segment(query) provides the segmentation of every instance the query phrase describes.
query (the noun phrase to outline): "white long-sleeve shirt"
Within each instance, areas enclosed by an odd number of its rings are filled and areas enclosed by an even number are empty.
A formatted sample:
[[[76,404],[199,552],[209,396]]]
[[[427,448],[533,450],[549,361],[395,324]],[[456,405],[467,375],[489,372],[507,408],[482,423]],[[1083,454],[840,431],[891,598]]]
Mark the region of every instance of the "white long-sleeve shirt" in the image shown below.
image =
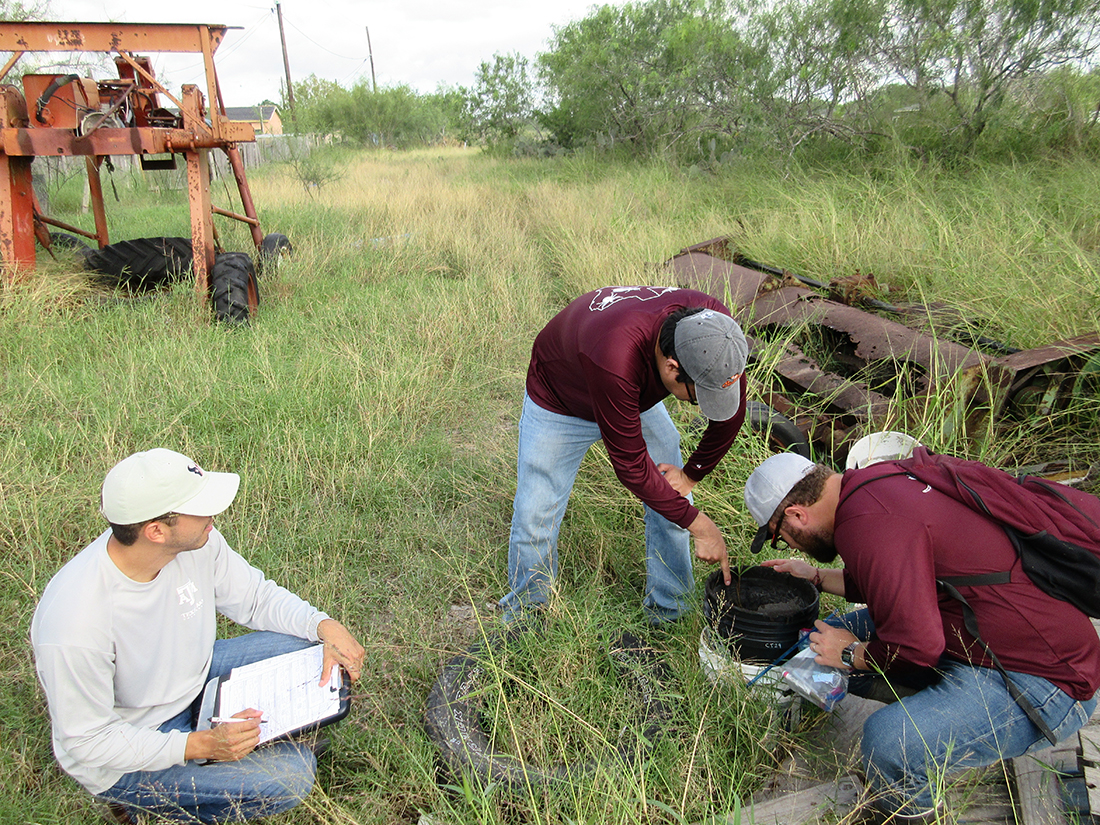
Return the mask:
[[[135,582],[122,573],[107,554],[108,530],[66,564],[48,583],[31,622],[31,636],[38,675],[46,693],[51,719],[54,752],[62,768],[93,794],[107,790],[124,774],[139,770],[159,770],[184,763],[187,732],[160,733],[156,728],[188,707],[204,687],[216,636],[216,612],[253,630],[269,630],[318,641],[317,626],[327,615],[268,579],[231,549],[215,528],[202,548],[177,555],[150,583]]]

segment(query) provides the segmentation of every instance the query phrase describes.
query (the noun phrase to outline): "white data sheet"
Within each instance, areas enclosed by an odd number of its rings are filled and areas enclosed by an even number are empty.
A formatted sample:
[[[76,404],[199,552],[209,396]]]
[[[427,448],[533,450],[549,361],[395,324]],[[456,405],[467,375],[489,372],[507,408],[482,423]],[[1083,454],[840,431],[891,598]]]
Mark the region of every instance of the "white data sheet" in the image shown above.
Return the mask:
[[[335,665],[329,683],[319,688],[323,658],[323,645],[313,646],[233,669],[221,682],[216,710],[217,717],[229,717],[251,707],[263,713],[260,743],[312,726],[339,715],[341,708],[341,671]]]

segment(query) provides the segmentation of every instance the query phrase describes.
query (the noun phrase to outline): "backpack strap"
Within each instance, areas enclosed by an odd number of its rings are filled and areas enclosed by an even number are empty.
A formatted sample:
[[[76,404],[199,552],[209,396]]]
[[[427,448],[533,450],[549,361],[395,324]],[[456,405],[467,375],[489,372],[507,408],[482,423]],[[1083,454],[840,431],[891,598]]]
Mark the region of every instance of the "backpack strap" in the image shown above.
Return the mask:
[[[1031,484],[1044,490],[1049,494],[1057,497],[1074,510],[1083,518],[1089,522],[1095,528],[1100,529],[1100,525],[1079,507],[1066,495],[1058,489],[1058,485],[1052,484],[1044,478],[1027,475],[1018,475],[1016,479],[1018,485]]]
[[[1052,745],[1057,744],[1057,739],[1050,728],[1041,717],[1033,705],[1012,681],[996,655],[981,637],[975,613],[967,601],[949,581],[944,579],[937,579],[937,583],[948,595],[961,603],[963,608],[964,625],[989,657],[1000,674],[1011,697],[1024,712],[1027,717]],[[954,577],[954,579],[977,578],[981,577]]]
[[[998,571],[989,573],[961,576],[941,577],[936,581],[956,587],[970,587],[988,585],[1006,584],[1011,582],[1011,571]]]
[[[975,586],[1005,584],[1011,582],[1011,570],[966,576],[944,577],[936,580],[945,582],[956,587],[964,586],[968,587]],[[1022,556],[1022,552],[1017,535],[1006,525],[994,518],[977,492],[963,483],[964,488],[969,492],[981,509],[969,508],[984,516],[1003,528],[1017,552],[1017,556]],[[880,479],[904,475],[919,479],[908,471],[896,471],[874,476],[860,482],[849,490],[845,491],[842,501],[867,484]],[[962,500],[955,499],[966,506],[970,507]]]
[[[843,498],[838,501],[838,505],[851,496],[855,492],[871,482],[890,477],[903,476],[912,475],[906,471],[896,471],[873,476],[863,480],[850,489],[844,491]]]

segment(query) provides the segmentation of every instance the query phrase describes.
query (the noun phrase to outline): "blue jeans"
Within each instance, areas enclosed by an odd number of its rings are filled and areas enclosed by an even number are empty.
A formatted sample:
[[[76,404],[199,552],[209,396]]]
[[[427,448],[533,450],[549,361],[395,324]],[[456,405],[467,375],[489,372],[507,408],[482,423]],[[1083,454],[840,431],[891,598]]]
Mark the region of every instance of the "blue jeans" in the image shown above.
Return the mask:
[[[940,680],[873,713],[864,724],[861,748],[864,769],[875,806],[885,811],[913,817],[935,808],[938,800],[942,802],[945,775],[967,768],[983,766],[1045,748],[1049,743],[1010,695],[999,671],[943,658],[937,669],[941,674]],[[1097,698],[1078,702],[1048,680],[1038,676],[1009,671],[1010,678],[1033,705],[1060,742],[1074,733],[1086,722],[1096,706]],[[861,638],[869,638],[871,625],[864,610],[845,616],[845,623]]]
[[[509,593],[499,601],[509,621],[529,606],[546,604],[557,572],[557,545],[559,529],[580,463],[588,449],[601,438],[597,423],[554,413],[542,408],[525,396],[519,427],[517,488],[510,534],[508,569]],[[643,604],[651,623],[677,619],[688,609],[688,599],[694,584],[689,532],[672,523],[646,506],[644,510],[647,580]],[[642,432],[653,463],[667,463],[681,468],[680,436],[662,402],[640,414]]]
[[[239,761],[206,763],[191,761],[159,771],[139,771],[126,774],[97,798],[122,805],[133,813],[148,812],[170,819],[209,823],[238,821],[280,812],[296,806],[312,789],[316,771],[316,758],[308,746],[289,741],[282,741],[259,747]],[[228,673],[232,668],[312,645],[308,640],[271,632],[254,632],[240,637],[216,641],[208,680]],[[159,726],[161,731],[194,731],[200,695],[191,707]]]

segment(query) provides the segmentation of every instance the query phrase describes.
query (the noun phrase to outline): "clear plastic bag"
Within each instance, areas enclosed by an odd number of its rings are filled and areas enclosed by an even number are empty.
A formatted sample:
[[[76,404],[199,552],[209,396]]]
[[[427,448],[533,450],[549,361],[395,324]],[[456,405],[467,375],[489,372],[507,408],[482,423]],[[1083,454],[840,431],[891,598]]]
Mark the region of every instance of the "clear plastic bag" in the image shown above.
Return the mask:
[[[838,701],[846,695],[848,683],[848,674],[846,670],[820,665],[815,662],[816,655],[808,646],[785,663],[782,678],[793,690],[825,711],[831,711]]]

